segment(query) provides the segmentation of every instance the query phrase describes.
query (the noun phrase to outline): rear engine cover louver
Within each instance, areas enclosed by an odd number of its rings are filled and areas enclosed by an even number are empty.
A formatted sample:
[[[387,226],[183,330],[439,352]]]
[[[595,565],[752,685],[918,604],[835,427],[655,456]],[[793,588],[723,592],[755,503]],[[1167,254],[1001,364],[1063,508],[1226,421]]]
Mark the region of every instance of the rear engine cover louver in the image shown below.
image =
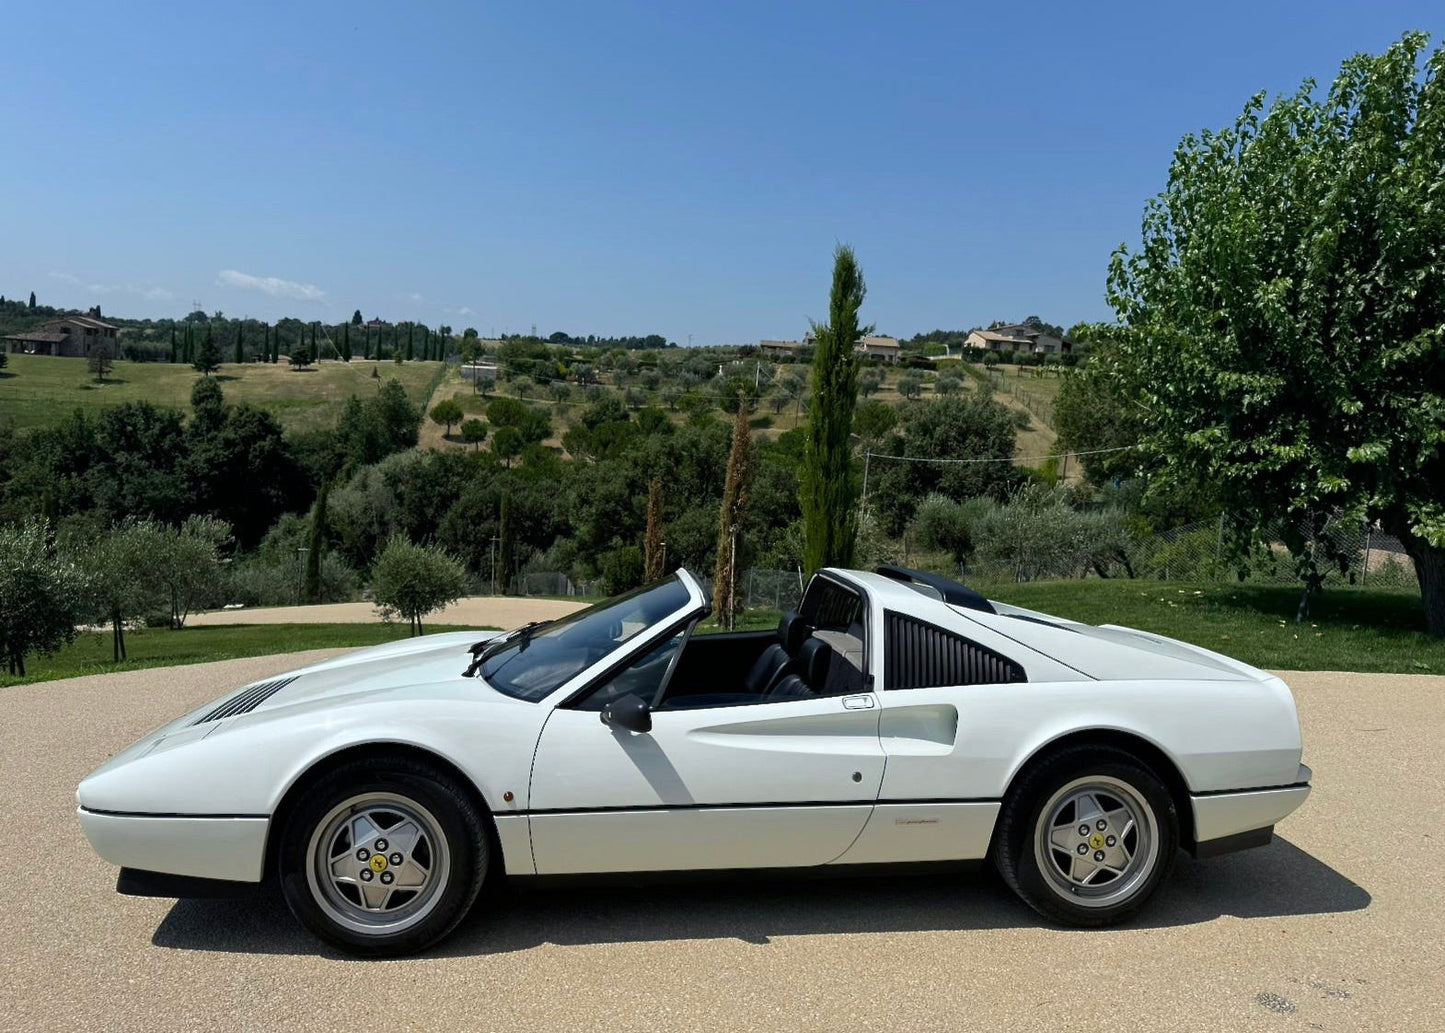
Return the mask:
[[[296,679],[292,676],[259,683],[248,687],[223,702],[196,720],[193,724],[200,724],[250,712],[281,689]]]
[[[1025,672],[1019,664],[989,649],[927,623],[888,611],[885,615],[885,689],[903,689],[978,684],[1026,682]]]

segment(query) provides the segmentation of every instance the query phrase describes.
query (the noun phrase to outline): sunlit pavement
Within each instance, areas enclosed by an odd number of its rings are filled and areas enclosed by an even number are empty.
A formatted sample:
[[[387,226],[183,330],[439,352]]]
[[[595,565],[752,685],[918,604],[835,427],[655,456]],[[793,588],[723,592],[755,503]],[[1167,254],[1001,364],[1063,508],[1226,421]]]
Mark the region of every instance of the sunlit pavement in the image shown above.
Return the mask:
[[[1439,1030],[1445,1022],[1445,894],[1441,894],[1445,820],[1445,677],[1337,674],[1287,675],[1299,698],[1315,792],[1268,848],[1201,863],[1181,856],[1172,881],[1140,922],[1123,930],[1077,931],[1049,927],[1009,896],[991,874],[512,892],[488,895],[454,937],[424,958],[363,963],[333,955],[301,931],[279,900],[177,902],[115,896],[115,871],[90,852],[73,814],[75,785],[92,767],[149,729],[231,688],[336,650],[40,683],[0,690],[0,761],[10,798],[5,854],[6,944],[0,955],[0,1030],[547,1030],[1075,1030]]]

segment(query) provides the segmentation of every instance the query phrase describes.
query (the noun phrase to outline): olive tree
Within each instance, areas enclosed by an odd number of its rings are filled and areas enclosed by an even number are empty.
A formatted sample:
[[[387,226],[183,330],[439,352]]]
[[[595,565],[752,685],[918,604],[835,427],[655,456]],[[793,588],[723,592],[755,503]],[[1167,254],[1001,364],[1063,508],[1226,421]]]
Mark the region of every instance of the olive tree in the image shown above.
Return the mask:
[[[1177,478],[1210,482],[1226,508],[1254,528],[1282,515],[1308,587],[1320,581],[1312,557],[1329,546],[1323,526],[1339,516],[1375,521],[1400,540],[1416,566],[1429,631],[1445,636],[1445,261],[1445,48],[1426,56],[1427,37],[1411,32],[1381,55],[1347,59],[1331,88],[1320,93],[1311,82],[1266,107],[1262,94],[1251,99],[1231,128],[1184,137],[1176,152],[1166,188],[1146,207],[1139,250],[1119,249],[1110,266],[1108,296],[1122,324],[1117,333],[1121,369],[1142,408],[1142,448],[1165,487]]]
[[[408,619],[413,636],[423,634],[422,618],[461,597],[465,588],[466,578],[463,566],[440,548],[417,545],[401,536],[394,536],[388,542],[373,568],[372,585],[379,612],[384,620]]]
[[[88,581],[80,566],[52,543],[49,525],[43,520],[31,519],[17,525],[0,526],[0,650],[10,675],[25,676],[25,658],[30,652],[50,653],[75,639],[88,593]]]

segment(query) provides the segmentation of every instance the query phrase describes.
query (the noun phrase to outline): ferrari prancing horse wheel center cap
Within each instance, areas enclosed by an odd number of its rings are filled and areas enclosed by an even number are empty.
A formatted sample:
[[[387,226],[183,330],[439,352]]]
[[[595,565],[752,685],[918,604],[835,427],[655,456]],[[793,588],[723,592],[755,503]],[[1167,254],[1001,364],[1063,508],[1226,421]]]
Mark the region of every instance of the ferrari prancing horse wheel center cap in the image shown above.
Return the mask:
[[[369,863],[370,870],[378,874],[384,872],[388,866],[387,858],[383,855],[378,853],[372,856]]]

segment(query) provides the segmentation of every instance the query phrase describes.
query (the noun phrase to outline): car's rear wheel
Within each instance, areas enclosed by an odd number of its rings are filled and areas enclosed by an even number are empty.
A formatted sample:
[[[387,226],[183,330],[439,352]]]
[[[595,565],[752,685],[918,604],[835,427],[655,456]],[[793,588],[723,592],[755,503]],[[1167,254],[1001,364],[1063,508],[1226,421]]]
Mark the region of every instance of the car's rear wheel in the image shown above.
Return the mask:
[[[296,917],[319,937],[347,952],[370,956],[402,955],[425,949],[449,933],[473,905],[486,873],[489,857],[484,819],[464,788],[442,773],[408,760],[363,761],[352,761],[320,778],[303,792],[282,831],[278,862],[284,896]]]
[[[1003,805],[994,859],[1005,881],[1027,903],[1046,917],[1070,925],[1099,926],[1123,921],[1141,908],[1167,877],[1179,846],[1178,818],[1172,797],[1157,775],[1139,759],[1116,749],[1076,747],[1067,749],[1025,774]]]

